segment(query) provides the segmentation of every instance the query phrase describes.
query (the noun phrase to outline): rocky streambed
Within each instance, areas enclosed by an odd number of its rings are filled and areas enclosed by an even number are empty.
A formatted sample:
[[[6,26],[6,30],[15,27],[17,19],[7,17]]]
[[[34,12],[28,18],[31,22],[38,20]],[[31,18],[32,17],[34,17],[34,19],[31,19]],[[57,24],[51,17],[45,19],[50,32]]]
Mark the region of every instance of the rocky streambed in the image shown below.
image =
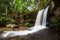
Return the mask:
[[[48,28],[41,30],[35,33],[24,36],[18,36],[5,38],[1,37],[1,34],[4,32],[0,32],[0,40],[60,40],[60,35],[57,33]]]

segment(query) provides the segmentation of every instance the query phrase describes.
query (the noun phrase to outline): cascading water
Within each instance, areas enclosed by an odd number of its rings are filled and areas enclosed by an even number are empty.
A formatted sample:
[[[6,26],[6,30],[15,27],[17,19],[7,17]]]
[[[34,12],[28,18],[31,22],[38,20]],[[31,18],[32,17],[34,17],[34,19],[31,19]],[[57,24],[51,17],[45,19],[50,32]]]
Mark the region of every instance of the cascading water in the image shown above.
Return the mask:
[[[44,9],[43,9],[39,11],[36,19],[35,26],[41,25],[41,20]]]
[[[46,23],[47,13],[49,6],[47,7],[46,8],[39,11],[36,19],[35,26],[27,29],[28,30],[16,31],[4,31],[4,32],[1,36],[4,38],[8,37],[21,36],[31,34],[43,29],[46,28]],[[42,26],[41,23],[41,19],[43,19],[42,22]],[[44,14],[43,12],[44,10]],[[42,16],[43,14],[43,18]],[[32,30],[29,30],[30,29]]]
[[[46,25],[47,13],[49,6],[48,7],[43,10],[45,10],[43,14],[43,18],[42,25],[46,26]]]

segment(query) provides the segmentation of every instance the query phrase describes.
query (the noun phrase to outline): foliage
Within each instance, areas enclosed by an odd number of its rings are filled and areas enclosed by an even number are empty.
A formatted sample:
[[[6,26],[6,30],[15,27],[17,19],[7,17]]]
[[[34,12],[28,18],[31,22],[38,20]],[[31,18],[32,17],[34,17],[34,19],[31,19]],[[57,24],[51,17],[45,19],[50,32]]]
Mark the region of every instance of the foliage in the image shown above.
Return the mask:
[[[51,0],[38,0],[38,9],[40,10],[44,8],[50,4]]]
[[[60,28],[60,23],[59,22],[55,22],[52,24],[54,29],[57,30],[59,30]]]
[[[0,24],[10,24],[15,22],[16,21],[12,19],[5,16],[7,15],[3,14],[1,16],[3,17],[0,17]]]
[[[50,0],[0,0],[0,21],[1,25],[3,23],[7,24],[16,22],[14,21],[17,20],[17,17],[19,19],[18,23],[21,19],[26,20],[23,18],[25,14],[27,16],[29,17],[30,14],[31,15],[33,15],[29,13],[36,11],[37,11],[43,8],[44,8],[49,4]],[[28,22],[23,23],[26,25],[30,25],[30,22],[26,21]],[[28,13],[29,15],[27,15]],[[14,20],[13,19],[14,17]],[[32,19],[33,19],[33,18],[32,17]]]
[[[6,9],[5,11],[6,7],[9,11],[11,10],[12,11],[16,11],[22,13],[28,13],[34,11],[38,9],[41,9],[45,7],[49,4],[50,0],[37,0],[39,1],[35,0],[7,0],[3,1],[5,0],[0,0],[0,4],[1,10],[5,13]],[[2,10],[2,9],[3,9],[4,10]],[[11,13],[11,12],[10,11],[10,13]]]
[[[15,20],[4,17],[1,17],[0,20],[0,24],[5,24],[3,23],[7,24],[10,24],[15,22]]]
[[[41,9],[47,6],[50,2],[50,0],[37,0],[39,1],[35,0],[14,0],[13,6],[14,10],[16,10],[21,13],[23,12],[26,13],[33,11],[40,8]]]
[[[26,21],[24,23],[25,26],[30,26],[30,22]]]

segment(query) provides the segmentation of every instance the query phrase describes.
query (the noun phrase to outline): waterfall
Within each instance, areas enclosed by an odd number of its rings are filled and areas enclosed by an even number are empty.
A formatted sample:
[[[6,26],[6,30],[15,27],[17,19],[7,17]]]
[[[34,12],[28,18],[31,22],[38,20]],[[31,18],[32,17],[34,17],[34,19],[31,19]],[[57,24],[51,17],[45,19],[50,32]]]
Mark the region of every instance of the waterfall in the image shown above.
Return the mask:
[[[21,36],[22,36],[30,34],[35,33],[40,30],[47,28],[46,25],[47,12],[49,7],[50,6],[46,7],[46,8],[39,11],[36,19],[35,26],[32,27],[27,29],[28,30],[16,31],[4,31],[4,33],[0,36],[4,38],[8,37]],[[42,21],[42,26],[41,24]],[[42,17],[42,15],[43,15],[43,16]],[[31,30],[30,31],[30,29],[31,29]]]
[[[47,13],[49,6],[47,7],[46,8],[39,11],[36,19],[35,26],[39,25],[43,24],[42,25],[46,26],[46,23]],[[42,20],[42,24],[41,22]],[[43,16],[42,17],[42,15],[43,15]]]
[[[40,25],[41,25],[41,20],[44,9],[43,9],[39,11],[36,19],[35,26]]]
[[[49,6],[48,7],[44,9],[43,18],[42,25],[46,26],[46,25],[47,13]]]

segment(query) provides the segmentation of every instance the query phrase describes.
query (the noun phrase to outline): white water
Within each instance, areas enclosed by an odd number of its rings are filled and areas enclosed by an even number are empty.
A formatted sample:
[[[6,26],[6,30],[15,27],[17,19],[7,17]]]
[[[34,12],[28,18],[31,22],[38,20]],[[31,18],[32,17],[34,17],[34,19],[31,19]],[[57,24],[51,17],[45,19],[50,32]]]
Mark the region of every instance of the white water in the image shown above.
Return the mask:
[[[43,14],[43,18],[42,25],[46,26],[46,25],[47,13],[49,6],[46,8],[45,9],[45,10]]]
[[[43,13],[44,9],[43,9],[39,11],[36,19],[35,26],[40,25],[41,25],[41,20]]]
[[[49,7],[50,6],[46,7],[46,8],[39,11],[37,16],[35,26],[27,29],[28,30],[16,31],[3,31],[5,32],[1,35],[3,38],[10,37],[19,36],[23,36],[34,33],[40,30],[47,28],[45,25],[46,25],[47,12]],[[42,15],[44,15],[43,18],[42,25],[40,25],[41,23]],[[44,14],[43,12],[44,10]],[[31,29],[31,30],[30,31],[30,29]]]

